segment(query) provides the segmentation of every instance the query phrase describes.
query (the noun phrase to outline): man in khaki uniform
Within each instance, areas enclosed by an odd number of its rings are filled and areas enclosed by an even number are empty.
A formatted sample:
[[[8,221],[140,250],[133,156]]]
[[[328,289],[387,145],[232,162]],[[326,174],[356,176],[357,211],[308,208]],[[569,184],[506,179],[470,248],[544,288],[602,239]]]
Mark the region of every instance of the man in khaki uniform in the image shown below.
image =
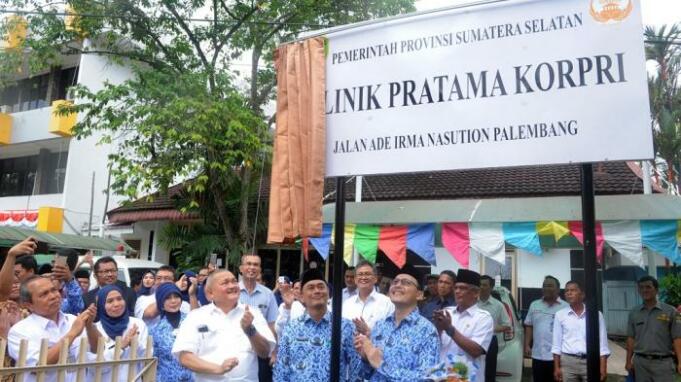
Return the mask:
[[[629,372],[633,371],[636,382],[674,382],[676,374],[681,374],[681,315],[671,306],[657,300],[658,286],[658,281],[651,276],[645,276],[638,280],[638,291],[644,303],[634,309],[629,313],[627,329],[627,359],[625,367]],[[673,351],[677,360],[675,365]]]

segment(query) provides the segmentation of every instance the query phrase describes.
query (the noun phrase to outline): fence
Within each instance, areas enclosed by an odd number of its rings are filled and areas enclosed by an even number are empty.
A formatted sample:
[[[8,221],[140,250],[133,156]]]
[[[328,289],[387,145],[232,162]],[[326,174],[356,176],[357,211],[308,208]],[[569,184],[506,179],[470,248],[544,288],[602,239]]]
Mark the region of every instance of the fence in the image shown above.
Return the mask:
[[[0,379],[13,374],[16,382],[23,382],[26,374],[35,373],[37,382],[42,382],[48,374],[56,373],[58,382],[65,382],[67,373],[76,373],[75,381],[84,382],[87,378],[96,382],[104,382],[102,376],[105,367],[111,369],[111,382],[119,381],[119,366],[128,365],[128,374],[126,379],[128,382],[137,381],[141,378],[143,382],[151,382],[156,380],[157,359],[153,357],[153,347],[152,338],[148,336],[145,354],[142,358],[137,358],[138,343],[136,337],[130,342],[130,358],[121,360],[122,349],[120,336],[116,340],[114,350],[114,360],[104,361],[105,338],[100,337],[97,348],[95,361],[88,361],[86,352],[89,348],[89,342],[84,336],[81,340],[79,353],[75,363],[68,363],[69,349],[66,342],[62,342],[57,364],[47,365],[48,345],[48,339],[42,339],[37,366],[26,366],[28,344],[26,340],[21,340],[18,359],[15,366],[4,366],[5,355],[7,344],[6,340],[0,339]],[[141,364],[141,370],[137,372],[138,368]],[[85,375],[89,369],[90,375]]]

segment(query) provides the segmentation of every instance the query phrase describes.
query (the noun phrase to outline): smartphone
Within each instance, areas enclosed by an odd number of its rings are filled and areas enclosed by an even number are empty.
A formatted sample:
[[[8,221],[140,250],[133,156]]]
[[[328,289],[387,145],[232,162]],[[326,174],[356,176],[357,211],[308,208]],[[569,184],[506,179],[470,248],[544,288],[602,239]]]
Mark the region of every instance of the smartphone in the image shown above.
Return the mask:
[[[36,244],[37,246],[34,252],[36,254],[48,254],[49,250],[49,244],[45,242],[41,241],[36,241]]]
[[[210,255],[209,265],[210,264],[216,267],[217,263],[217,254],[214,253]]]
[[[55,265],[58,265],[66,267],[67,265],[67,257],[63,256],[55,255]]]

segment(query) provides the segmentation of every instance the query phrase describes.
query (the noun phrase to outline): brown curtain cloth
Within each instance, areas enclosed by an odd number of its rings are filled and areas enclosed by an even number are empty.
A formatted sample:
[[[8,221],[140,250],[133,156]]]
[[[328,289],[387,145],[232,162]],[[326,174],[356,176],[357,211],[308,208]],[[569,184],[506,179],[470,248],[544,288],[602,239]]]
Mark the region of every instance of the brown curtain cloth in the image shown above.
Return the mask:
[[[322,227],[322,204],[324,184],[325,156],[325,60],[324,49],[325,37],[316,37],[301,42],[280,46],[275,53],[275,65],[277,73],[277,103],[276,126],[270,194],[268,229],[268,243],[278,243],[294,240],[298,237],[317,237],[321,235]]]

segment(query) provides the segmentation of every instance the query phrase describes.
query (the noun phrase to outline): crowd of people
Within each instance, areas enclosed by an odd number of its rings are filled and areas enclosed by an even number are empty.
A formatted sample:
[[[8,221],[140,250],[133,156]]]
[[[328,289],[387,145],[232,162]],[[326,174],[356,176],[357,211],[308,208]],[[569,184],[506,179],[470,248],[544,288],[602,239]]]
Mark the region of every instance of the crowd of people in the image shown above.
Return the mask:
[[[56,364],[65,343],[70,361],[76,360],[83,342],[90,358],[95,355],[99,341],[104,341],[104,360],[113,360],[117,338],[125,360],[134,347],[141,358],[146,351],[147,338],[153,338],[153,354],[158,360],[157,379],[164,381],[330,381],[331,333],[331,288],[318,269],[309,269],[297,280],[280,277],[274,292],[260,283],[261,259],[255,254],[243,254],[238,274],[209,265],[196,272],[186,271],[178,278],[175,270],[168,265],[143,275],[136,290],[117,280],[118,266],[112,257],[89,258],[97,285],[93,289],[88,272],[79,268],[77,251],[62,250],[57,255],[67,260],[53,264],[48,272],[40,272],[33,256],[37,242],[29,238],[10,249],[0,270],[0,336],[7,339],[9,361],[18,362],[21,340],[28,342],[25,364],[30,366],[38,364],[42,339],[48,338],[47,364]],[[513,331],[512,314],[495,295],[495,279],[463,268],[425,277],[408,264],[389,282],[386,293],[380,293],[377,268],[369,262],[362,262],[346,269],[342,293],[340,371],[342,381],[405,381],[442,380],[453,377],[472,382],[495,381],[497,350],[505,334]],[[525,319],[524,355],[532,360],[533,381],[586,381],[585,291],[577,281],[566,282],[564,300],[560,298],[560,281],[547,275],[542,285],[543,297],[532,303]],[[648,275],[637,282],[643,303],[629,314],[626,366],[638,382],[672,381],[681,370],[681,315],[672,307],[657,300],[658,283]],[[599,311],[600,331],[601,380],[606,379],[609,350],[604,321]],[[127,380],[127,366],[118,371],[119,381]],[[44,381],[57,381],[56,373],[48,373]],[[110,369],[104,368],[104,380],[111,380]],[[75,380],[75,373],[67,373],[67,381]],[[36,374],[28,374],[27,381],[36,380]]]

